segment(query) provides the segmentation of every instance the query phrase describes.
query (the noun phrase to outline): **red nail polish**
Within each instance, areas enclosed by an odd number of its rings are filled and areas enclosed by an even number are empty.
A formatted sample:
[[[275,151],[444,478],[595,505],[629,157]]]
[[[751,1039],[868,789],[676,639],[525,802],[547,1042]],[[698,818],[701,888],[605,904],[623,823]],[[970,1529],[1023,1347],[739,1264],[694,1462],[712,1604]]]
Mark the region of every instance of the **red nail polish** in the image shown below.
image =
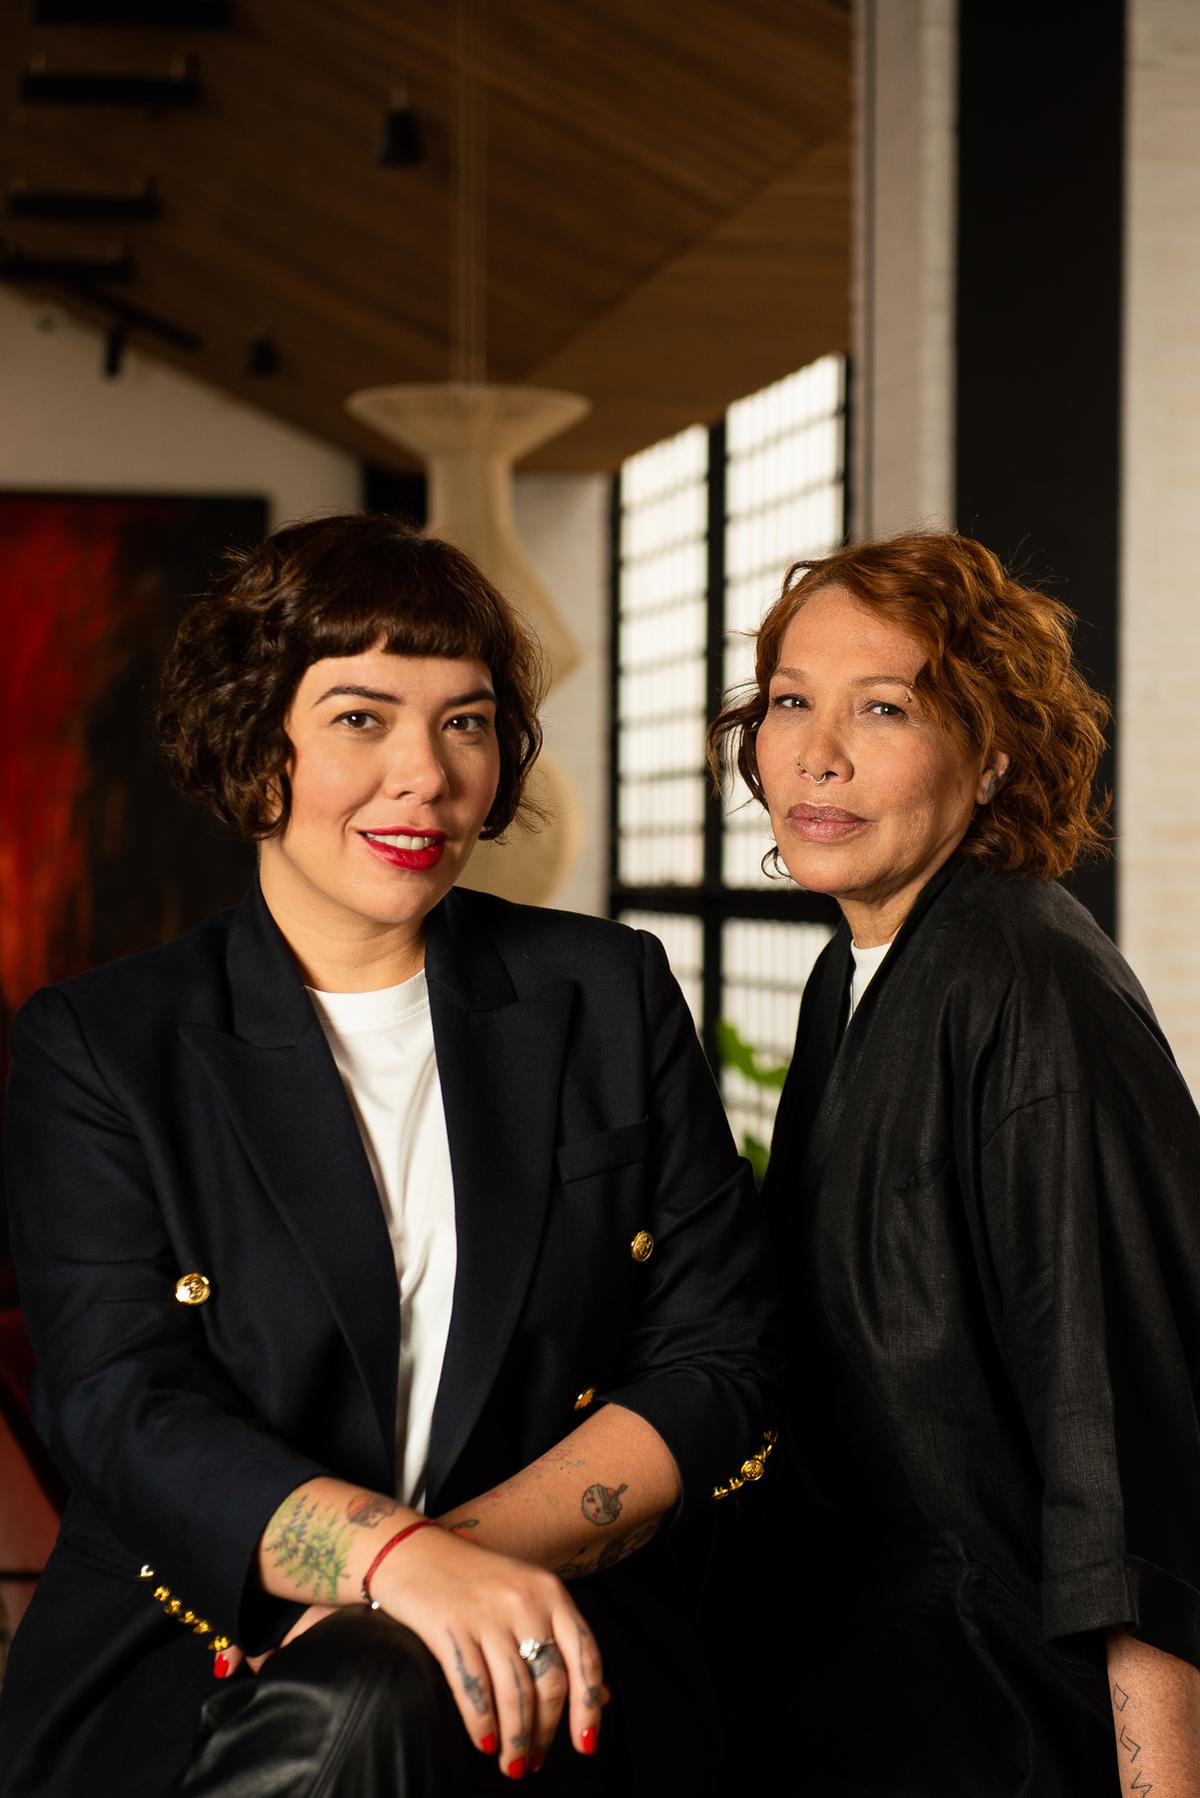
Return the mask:
[[[598,1729],[594,1726],[589,1726],[582,1731],[580,1741],[581,1751],[588,1756],[596,1752],[598,1745]]]
[[[510,1779],[518,1780],[524,1777],[526,1770],[526,1759],[522,1757],[513,1760],[506,1769],[507,1775]]]
[[[495,1735],[490,1732],[480,1739],[478,1746],[481,1752],[487,1755],[495,1754],[497,1747],[497,1739]]]
[[[545,1755],[542,1753],[536,1753],[531,1757],[530,1766],[531,1771],[535,1774],[540,1771],[545,1762]]]
[[[227,1656],[223,1653],[219,1653],[214,1657],[213,1666],[213,1676],[218,1679],[225,1679],[231,1673],[231,1666]]]

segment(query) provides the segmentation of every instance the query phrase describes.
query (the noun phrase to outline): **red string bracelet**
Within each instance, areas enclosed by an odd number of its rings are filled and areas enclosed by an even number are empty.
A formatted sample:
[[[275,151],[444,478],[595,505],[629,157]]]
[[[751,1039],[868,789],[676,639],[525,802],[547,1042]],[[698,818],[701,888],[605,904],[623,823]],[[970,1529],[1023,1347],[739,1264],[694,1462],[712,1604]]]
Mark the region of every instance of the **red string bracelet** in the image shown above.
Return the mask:
[[[362,1600],[374,1610],[380,1609],[379,1601],[373,1599],[370,1590],[370,1582],[384,1560],[391,1551],[408,1537],[420,1530],[431,1527],[439,1527],[435,1519],[421,1518],[407,1526],[385,1543],[378,1552],[362,1578],[361,1587]]]

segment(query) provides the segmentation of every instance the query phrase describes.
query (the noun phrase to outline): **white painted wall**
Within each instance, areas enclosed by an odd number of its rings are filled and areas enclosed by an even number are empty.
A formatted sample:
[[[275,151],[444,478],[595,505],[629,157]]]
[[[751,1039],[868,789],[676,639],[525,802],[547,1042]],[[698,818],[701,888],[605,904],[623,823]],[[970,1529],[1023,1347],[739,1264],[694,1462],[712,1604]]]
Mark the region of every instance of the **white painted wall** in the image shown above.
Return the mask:
[[[362,502],[357,460],[130,349],[115,381],[102,375],[103,336],[56,309],[0,290],[0,488],[40,490],[86,490],[265,496],[273,525],[315,511],[354,509]],[[580,792],[584,818],[583,846],[575,871],[553,903],[570,909],[603,913],[607,870],[607,799],[608,477],[530,475],[516,479],[516,516],[523,541],[584,652],[582,663],[551,697],[545,714],[547,740]]]
[[[581,852],[573,874],[551,901],[557,907],[600,915],[605,911],[608,853],[608,685],[607,664],[609,641],[609,476],[597,475],[518,475],[515,485],[515,513],[518,533],[583,653],[579,666],[550,694],[544,713],[545,741],[572,779],[578,791],[584,823]]]
[[[864,538],[916,527],[947,528],[953,520],[954,322],[957,93],[957,0],[855,0],[856,106],[855,247],[853,267],[854,405],[853,535]]]
[[[355,508],[362,498],[357,460],[130,348],[118,379],[106,379],[102,371],[103,336],[54,307],[0,290],[0,485],[9,489],[86,490],[262,496],[269,502],[272,524],[311,512]]]
[[[1194,1092],[1200,1094],[1200,616],[1200,132],[1200,8],[1173,0],[1131,0],[1129,13],[1126,210],[1126,260],[1118,805],[1120,818],[1119,909],[1121,946],[1145,986]]]

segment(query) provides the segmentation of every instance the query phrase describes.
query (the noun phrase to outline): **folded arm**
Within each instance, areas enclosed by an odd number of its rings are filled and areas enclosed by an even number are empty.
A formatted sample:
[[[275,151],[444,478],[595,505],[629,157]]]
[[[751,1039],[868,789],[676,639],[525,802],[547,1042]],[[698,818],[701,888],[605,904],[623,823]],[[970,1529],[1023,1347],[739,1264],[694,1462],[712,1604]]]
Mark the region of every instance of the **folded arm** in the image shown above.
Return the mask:
[[[289,1495],[271,1517],[258,1549],[258,1572],[263,1588],[278,1599],[313,1603],[285,1640],[320,1622],[330,1608],[370,1601],[419,1636],[440,1663],[471,1739],[484,1754],[500,1752],[501,1764],[516,1778],[547,1752],[565,1706],[569,1709],[571,1738],[585,1755],[595,1750],[603,1700],[601,1659],[593,1636],[560,1582],[549,1572],[466,1542],[393,1499],[323,1475],[306,1482]],[[533,1659],[521,1655],[519,1646],[528,1640],[548,1645]],[[398,1542],[394,1539],[413,1525],[419,1526]]]
[[[633,1412],[615,1404],[603,1408],[531,1465],[442,1519],[450,1527],[470,1531],[475,1542],[551,1570],[564,1580],[584,1577],[617,1564],[650,1541],[679,1499],[680,1483],[674,1460],[656,1430]]]

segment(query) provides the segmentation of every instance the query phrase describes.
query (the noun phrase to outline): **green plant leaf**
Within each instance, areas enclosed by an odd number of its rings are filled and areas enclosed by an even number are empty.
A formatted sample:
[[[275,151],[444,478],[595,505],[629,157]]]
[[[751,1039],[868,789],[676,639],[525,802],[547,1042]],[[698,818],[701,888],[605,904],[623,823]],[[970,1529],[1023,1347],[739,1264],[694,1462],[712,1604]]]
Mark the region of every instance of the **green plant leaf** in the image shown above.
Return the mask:
[[[761,1189],[766,1173],[769,1160],[769,1147],[751,1133],[747,1132],[743,1134],[740,1146],[740,1152],[750,1164],[756,1185]]]
[[[718,1053],[722,1065],[734,1069],[757,1085],[774,1090],[783,1089],[788,1067],[787,1063],[772,1067],[760,1067],[755,1049],[741,1036],[734,1023],[719,1017],[716,1022],[716,1034]]]

